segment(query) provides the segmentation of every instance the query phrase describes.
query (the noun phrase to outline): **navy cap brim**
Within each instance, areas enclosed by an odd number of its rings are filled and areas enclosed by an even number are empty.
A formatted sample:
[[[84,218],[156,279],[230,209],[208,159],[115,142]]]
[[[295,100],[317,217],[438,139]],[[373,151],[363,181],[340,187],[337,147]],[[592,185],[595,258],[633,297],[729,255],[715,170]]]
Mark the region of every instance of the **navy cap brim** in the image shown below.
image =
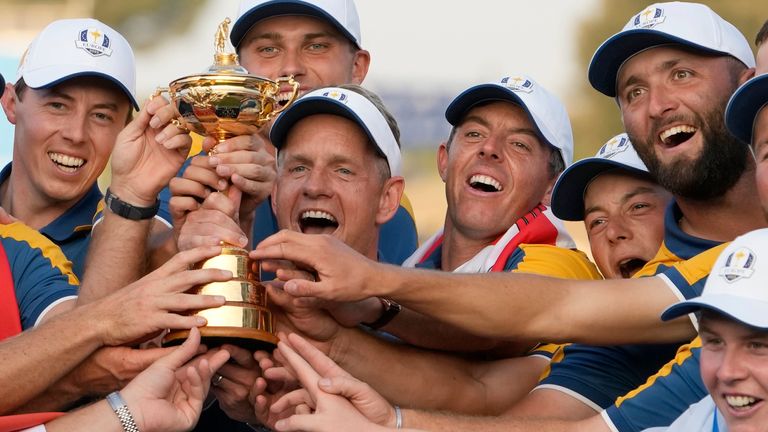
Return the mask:
[[[478,105],[490,102],[499,101],[508,102],[520,106],[526,113],[537,134],[542,141],[554,147],[543,135],[524,101],[512,91],[507,90],[499,85],[495,84],[481,84],[467,89],[455,98],[446,109],[445,116],[446,120],[453,126],[459,125],[466,114],[473,108]]]
[[[754,299],[749,299],[735,295],[705,295],[690,300],[672,305],[663,312],[661,316],[661,320],[668,321],[679,317],[698,312],[704,309],[713,311],[728,318],[748,326],[765,329],[768,328],[768,315],[764,313],[766,304]],[[738,311],[738,316],[732,312]]]
[[[650,29],[637,29],[620,32],[604,42],[594,54],[589,66],[588,77],[591,84],[595,89],[608,96],[616,97],[616,82],[619,69],[628,59],[644,50],[657,46],[672,44],[683,45],[701,51],[714,54],[727,55],[726,53],[710,49],[664,32]]]
[[[5,82],[4,78],[1,73],[0,76],[0,96],[1,98],[4,93],[5,89]]]
[[[573,163],[558,179],[553,189],[551,204],[552,211],[559,219],[570,221],[580,221],[584,219],[584,196],[589,183],[596,177],[609,170],[618,169],[631,173],[650,178],[647,172],[607,159],[590,158]]]
[[[35,89],[41,89],[39,88],[50,89],[68,80],[80,77],[96,77],[105,79],[114,84],[124,93],[135,110],[140,110],[138,102],[131,93],[120,81],[109,75],[103,73],[87,71],[68,75],[51,82],[45,85],[37,87],[29,87]]]
[[[272,0],[254,7],[237,19],[231,30],[230,37],[230,41],[237,50],[243,39],[253,25],[262,20],[278,16],[294,15],[311,16],[333,24],[341,34],[351,41],[354,46],[359,47],[355,38],[347,29],[332,16],[318,6],[308,2],[299,0]]]
[[[729,131],[740,140],[745,143],[751,144],[754,125],[757,115],[768,102],[768,74],[764,74],[753,78],[740,87],[732,96],[727,106],[725,116],[726,124]]]
[[[270,139],[273,145],[279,150],[284,146],[286,139],[291,128],[302,119],[313,115],[326,114],[334,115],[346,118],[358,124],[364,131],[368,137],[377,153],[386,159],[387,157],[379,147],[375,144],[377,141],[362,119],[344,103],[324,96],[305,96],[296,101],[288,109],[278,116],[274,123],[270,132]]]

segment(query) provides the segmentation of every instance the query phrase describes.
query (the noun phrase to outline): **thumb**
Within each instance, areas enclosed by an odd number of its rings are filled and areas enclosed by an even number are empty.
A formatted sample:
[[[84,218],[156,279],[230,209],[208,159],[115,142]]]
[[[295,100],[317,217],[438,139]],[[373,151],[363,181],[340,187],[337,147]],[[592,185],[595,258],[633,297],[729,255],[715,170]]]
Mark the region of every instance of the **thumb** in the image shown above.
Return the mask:
[[[189,361],[194,356],[197,354],[199,343],[200,345],[200,335],[199,331],[196,327],[192,327],[188,337],[182,345],[176,348],[173,348],[172,352],[157,360],[156,364],[172,370],[176,370]]]

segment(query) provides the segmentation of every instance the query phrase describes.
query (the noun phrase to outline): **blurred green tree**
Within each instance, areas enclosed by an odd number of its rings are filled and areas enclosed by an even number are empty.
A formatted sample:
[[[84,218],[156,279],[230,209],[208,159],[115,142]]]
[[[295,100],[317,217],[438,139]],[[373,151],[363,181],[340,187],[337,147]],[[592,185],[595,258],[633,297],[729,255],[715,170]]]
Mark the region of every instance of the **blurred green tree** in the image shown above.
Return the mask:
[[[579,35],[578,52],[581,74],[576,80],[578,87],[574,104],[578,108],[570,111],[574,129],[576,148],[574,160],[593,155],[599,147],[611,137],[623,130],[619,111],[614,100],[601,94],[592,88],[587,79],[587,68],[592,55],[602,42],[622,29],[632,15],[640,11],[651,3],[647,1],[633,0],[600,0],[591,18],[584,21]],[[718,14],[741,30],[752,44],[757,32],[768,17],[768,1],[742,0],[707,0],[701,2],[708,5]]]

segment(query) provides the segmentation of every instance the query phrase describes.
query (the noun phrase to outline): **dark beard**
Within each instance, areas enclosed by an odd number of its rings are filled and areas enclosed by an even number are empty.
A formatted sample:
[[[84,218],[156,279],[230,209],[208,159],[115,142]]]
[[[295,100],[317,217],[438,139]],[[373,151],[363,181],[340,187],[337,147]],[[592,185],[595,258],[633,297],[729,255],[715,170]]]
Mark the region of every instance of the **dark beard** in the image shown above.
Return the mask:
[[[735,185],[745,171],[748,153],[748,148],[729,133],[725,127],[722,110],[714,110],[706,114],[706,119],[694,114],[693,122],[683,117],[665,120],[664,124],[654,123],[651,135],[643,141],[639,141],[638,137],[629,135],[632,142],[643,144],[635,147],[642,161],[646,164],[650,173],[660,185],[677,197],[697,201],[708,201],[722,196]],[[682,157],[666,164],[662,163],[654,152],[654,144],[661,129],[666,125],[679,120],[698,127],[703,139],[703,148],[698,158],[693,160]]]

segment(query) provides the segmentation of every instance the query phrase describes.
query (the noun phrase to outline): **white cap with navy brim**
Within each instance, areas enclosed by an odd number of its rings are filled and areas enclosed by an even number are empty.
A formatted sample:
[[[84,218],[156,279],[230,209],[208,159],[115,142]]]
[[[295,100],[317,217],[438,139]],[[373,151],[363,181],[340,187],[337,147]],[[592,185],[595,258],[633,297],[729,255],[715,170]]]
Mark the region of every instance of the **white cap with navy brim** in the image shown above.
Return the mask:
[[[732,56],[751,68],[755,66],[754,56],[748,41],[736,27],[723,19],[707,6],[698,3],[678,2],[652,4],[631,18],[621,31],[608,39],[596,50],[589,65],[588,78],[593,87],[607,96],[616,97],[617,76],[622,65],[633,56],[645,50],[656,46],[673,44],[685,46],[708,53]]]
[[[281,114],[275,121],[270,132],[270,138],[273,144],[279,151],[285,143],[289,131],[297,122],[306,117],[318,114],[329,114],[344,117],[358,124],[377,148],[377,152],[386,158],[392,176],[402,176],[402,157],[400,148],[386,119],[375,105],[365,97],[355,91],[336,87],[328,87],[315,90],[302,96]]]
[[[244,0],[240,3],[238,16],[232,28],[230,39],[233,46],[238,48],[245,36],[254,24],[265,19],[280,16],[294,15],[309,16],[321,19],[330,23],[335,27],[358,48],[362,48],[359,18],[355,4],[353,0],[314,0],[310,1],[294,0]]]
[[[759,113],[768,103],[768,74],[764,74],[752,78],[737,89],[730,99],[726,109],[725,118],[728,130],[741,141],[747,144],[751,144],[753,135],[755,122]]]
[[[760,229],[748,233],[737,238],[725,248],[716,261],[705,284],[702,295],[673,305],[662,313],[662,320],[669,320],[704,309],[711,310],[752,327],[768,329],[768,229]]]
[[[466,114],[474,107],[480,104],[495,101],[506,101],[519,106],[525,110],[538,133],[545,142],[558,149],[566,166],[571,164],[573,156],[573,138],[571,125],[566,108],[558,98],[541,86],[529,76],[523,75],[510,75],[498,81],[474,86],[459,94],[450,104],[446,110],[445,117],[451,125],[458,126]]]
[[[584,198],[587,188],[592,181],[601,174],[607,171],[617,169],[644,176],[649,176],[647,168],[638,155],[625,132],[612,138],[601,147],[594,157],[586,158],[576,162],[565,170],[558,179],[553,189],[551,205],[554,214],[561,219],[571,221],[579,221],[584,219]]]
[[[54,21],[44,28],[32,42],[21,60],[17,78],[23,78],[27,86],[33,89],[50,88],[70,79],[83,76],[101,77],[114,83],[124,92],[133,106],[138,109],[139,105],[136,96],[136,70],[133,52],[128,42],[121,34],[98,20],[87,18],[85,19],[67,19]]]

